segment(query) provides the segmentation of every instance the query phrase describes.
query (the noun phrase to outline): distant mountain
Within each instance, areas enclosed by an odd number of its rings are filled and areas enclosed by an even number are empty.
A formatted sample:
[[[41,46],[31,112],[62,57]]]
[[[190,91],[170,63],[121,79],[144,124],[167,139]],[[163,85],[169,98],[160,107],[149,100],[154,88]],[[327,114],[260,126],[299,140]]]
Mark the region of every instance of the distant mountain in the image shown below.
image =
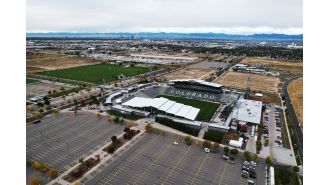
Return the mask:
[[[72,32],[50,32],[46,33],[26,33],[27,38],[105,38],[103,39],[110,38],[126,38],[124,39],[131,38],[139,38],[162,39],[219,39],[224,39],[247,40],[303,40],[303,34],[296,35],[276,34],[261,34],[245,35],[235,34],[213,33],[180,33],[150,32],[144,32],[132,33],[126,32],[106,33],[102,33],[76,32],[78,33]]]

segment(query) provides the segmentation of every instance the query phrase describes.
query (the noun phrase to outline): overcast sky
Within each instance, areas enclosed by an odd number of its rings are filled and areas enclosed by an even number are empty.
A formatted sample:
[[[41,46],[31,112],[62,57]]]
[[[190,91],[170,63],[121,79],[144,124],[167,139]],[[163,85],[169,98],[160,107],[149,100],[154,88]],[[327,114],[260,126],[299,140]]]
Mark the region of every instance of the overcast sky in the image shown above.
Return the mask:
[[[303,6],[302,0],[27,0],[27,32],[199,32],[232,33],[248,34],[259,33],[273,33],[302,34],[303,20]]]

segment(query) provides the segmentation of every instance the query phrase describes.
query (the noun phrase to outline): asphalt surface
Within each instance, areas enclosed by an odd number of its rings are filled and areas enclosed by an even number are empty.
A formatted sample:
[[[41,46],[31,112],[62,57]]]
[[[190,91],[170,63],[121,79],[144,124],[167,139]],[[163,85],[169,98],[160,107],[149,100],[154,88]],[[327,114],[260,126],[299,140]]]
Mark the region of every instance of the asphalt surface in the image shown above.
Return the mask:
[[[297,79],[295,78],[293,79],[291,79],[283,84],[283,92],[285,97],[286,105],[288,112],[290,117],[293,122],[293,129],[297,138],[297,142],[296,143],[298,147],[299,157],[300,155],[301,162],[303,162],[303,133],[298,120],[296,114],[294,110],[293,105],[289,96],[288,89],[287,90],[288,85],[291,81]]]
[[[202,152],[202,147],[196,145],[188,146],[182,141],[176,140],[168,136],[164,136],[147,133],[138,143],[124,153],[120,154],[119,158],[109,162],[102,170],[103,171],[87,181],[81,182],[87,185],[129,184],[178,184],[183,185],[187,184],[228,185],[246,185],[248,180],[241,176],[241,168],[244,160],[242,156],[236,157],[235,164],[230,164],[222,159],[222,150],[218,153],[206,153]],[[265,164],[259,163],[257,170],[257,184],[263,185],[265,182]],[[174,145],[173,141],[178,141],[180,145]]]
[[[92,152],[99,146],[111,140],[111,136],[120,134],[124,128],[124,125],[110,123],[104,118],[101,119],[97,118],[95,114],[91,113],[79,113],[75,115],[71,113],[62,113],[57,116],[51,115],[42,119],[41,123],[28,125],[26,133],[26,156],[28,160],[37,160],[40,162],[46,162],[49,166],[54,167],[60,171],[65,170],[69,165],[73,165],[73,162],[84,156]]]

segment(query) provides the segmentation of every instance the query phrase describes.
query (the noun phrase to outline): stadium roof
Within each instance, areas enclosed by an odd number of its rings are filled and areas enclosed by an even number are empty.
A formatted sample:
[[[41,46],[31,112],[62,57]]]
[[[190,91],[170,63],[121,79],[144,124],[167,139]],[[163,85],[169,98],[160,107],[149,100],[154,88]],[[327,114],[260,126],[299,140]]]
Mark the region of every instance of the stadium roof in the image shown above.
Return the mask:
[[[111,94],[106,98],[106,102],[104,103],[111,103],[114,97],[118,95],[121,95],[122,93],[123,92],[119,91],[118,92]]]
[[[262,102],[260,101],[249,100],[243,99],[238,99],[235,107],[233,110],[232,118],[236,119],[240,121],[248,122],[257,124],[261,124],[260,123],[262,108]]]
[[[223,85],[210,82],[204,81],[205,80],[191,79],[177,79],[175,80],[170,80],[170,82],[188,82],[199,83],[199,84],[213,87],[217,87],[218,88],[223,86]]]
[[[177,103],[166,98],[160,97],[162,98],[149,98],[139,97],[135,97],[122,104],[124,106],[134,107],[137,108],[152,107],[165,112],[169,114],[171,114],[191,120],[195,120],[200,110],[200,109],[190,106],[185,105],[180,103]]]

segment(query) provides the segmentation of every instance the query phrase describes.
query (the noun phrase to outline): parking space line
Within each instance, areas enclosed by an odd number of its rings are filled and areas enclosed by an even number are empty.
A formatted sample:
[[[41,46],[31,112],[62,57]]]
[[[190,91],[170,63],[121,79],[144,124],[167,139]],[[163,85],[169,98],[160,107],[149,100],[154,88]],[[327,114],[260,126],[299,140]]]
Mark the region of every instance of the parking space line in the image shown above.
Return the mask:
[[[206,159],[208,158],[209,154],[208,152],[204,158],[203,162],[202,163],[199,167],[197,172],[194,177],[192,182],[190,183],[193,184],[200,171],[200,170],[204,164]]]
[[[226,170],[227,164],[229,163],[225,163],[224,171],[223,172],[219,181],[219,185],[220,185],[223,179],[224,173]]]

